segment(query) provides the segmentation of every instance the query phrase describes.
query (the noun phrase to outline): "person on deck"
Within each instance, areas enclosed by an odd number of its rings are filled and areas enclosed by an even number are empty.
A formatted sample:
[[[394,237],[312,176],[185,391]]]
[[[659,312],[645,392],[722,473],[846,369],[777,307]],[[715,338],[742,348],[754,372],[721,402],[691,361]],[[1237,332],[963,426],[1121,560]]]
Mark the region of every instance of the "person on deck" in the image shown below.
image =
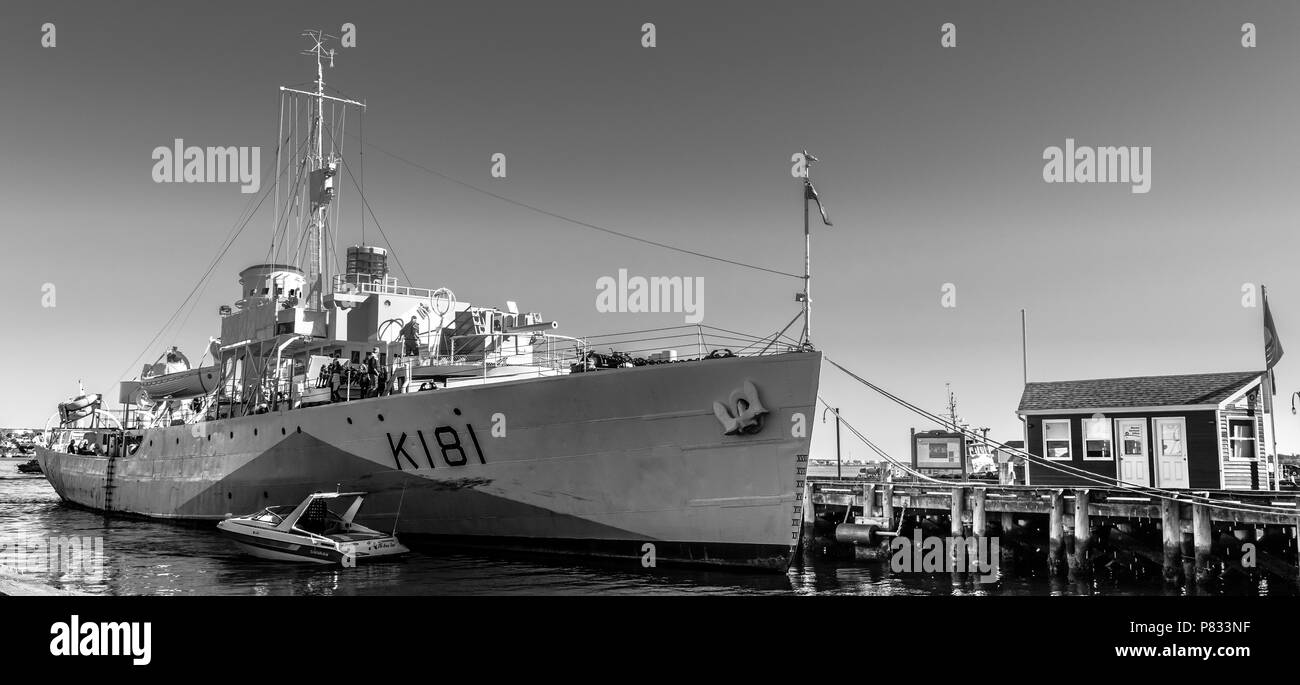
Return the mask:
[[[380,365],[378,356],[379,348],[375,347],[371,352],[367,353],[364,363],[368,382],[367,389],[367,393],[371,396],[377,396],[378,392],[378,383],[379,369]]]
[[[418,337],[420,332],[419,325],[415,316],[412,316],[409,322],[403,326],[400,332],[404,339],[404,356],[419,356],[419,350]]]
[[[343,367],[341,359],[341,352],[337,350],[331,354],[331,360],[326,369],[328,375],[327,386],[331,388],[331,401],[338,401],[341,399],[340,392],[340,388],[343,382]]]

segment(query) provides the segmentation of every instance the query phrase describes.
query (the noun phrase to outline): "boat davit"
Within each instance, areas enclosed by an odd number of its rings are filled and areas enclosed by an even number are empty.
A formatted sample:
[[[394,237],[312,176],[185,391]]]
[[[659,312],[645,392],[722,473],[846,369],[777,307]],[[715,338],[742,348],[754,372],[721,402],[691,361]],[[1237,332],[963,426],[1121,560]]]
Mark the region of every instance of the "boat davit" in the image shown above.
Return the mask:
[[[353,521],[364,499],[364,492],[318,492],[310,495],[299,505],[272,506],[252,515],[228,518],[218,523],[218,529],[246,553],[263,559],[355,566],[357,562],[400,556],[410,551],[393,536],[360,525]],[[345,500],[349,498],[353,500],[344,513],[338,514],[327,505],[330,500]]]

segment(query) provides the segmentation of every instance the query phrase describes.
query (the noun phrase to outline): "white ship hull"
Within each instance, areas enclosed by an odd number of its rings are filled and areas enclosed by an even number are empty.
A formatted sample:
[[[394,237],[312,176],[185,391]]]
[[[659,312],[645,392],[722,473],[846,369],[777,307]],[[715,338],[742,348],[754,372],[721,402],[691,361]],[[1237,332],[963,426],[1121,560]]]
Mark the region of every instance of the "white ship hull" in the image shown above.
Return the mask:
[[[370,492],[364,523],[385,531],[395,527],[404,540],[435,540],[638,559],[785,568],[799,539],[804,474],[814,415],[821,353],[804,352],[617,369],[404,394],[295,410],[146,430],[136,454],[114,459],[38,449],[38,457],[51,484],[65,501],[94,509],[163,518],[215,520],[339,487]],[[750,381],[767,411],[757,432],[726,434],[714,402],[738,413],[734,398]]]

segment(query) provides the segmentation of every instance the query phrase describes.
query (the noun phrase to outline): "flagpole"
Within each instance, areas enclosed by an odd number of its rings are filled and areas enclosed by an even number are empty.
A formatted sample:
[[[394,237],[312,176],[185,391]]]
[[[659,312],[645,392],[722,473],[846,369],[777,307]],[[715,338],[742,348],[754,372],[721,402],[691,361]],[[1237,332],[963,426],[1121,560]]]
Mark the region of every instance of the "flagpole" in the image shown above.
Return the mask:
[[[810,285],[811,281],[810,264],[810,250],[811,244],[809,222],[808,193],[808,178],[805,176],[803,188],[801,190],[803,196],[805,247],[804,302],[804,328],[803,343],[805,347],[811,346],[811,302]]]
[[[1274,397],[1276,390],[1273,386],[1273,377],[1272,368],[1269,364],[1269,360],[1266,358],[1266,370],[1263,381],[1270,424],[1270,434],[1272,446],[1272,453],[1270,460],[1274,466],[1270,474],[1266,474],[1266,478],[1271,486],[1273,482],[1273,478],[1281,476],[1277,453],[1277,446],[1275,420],[1275,408]],[[1261,283],[1261,295],[1264,302],[1264,312],[1269,313],[1266,287]]]

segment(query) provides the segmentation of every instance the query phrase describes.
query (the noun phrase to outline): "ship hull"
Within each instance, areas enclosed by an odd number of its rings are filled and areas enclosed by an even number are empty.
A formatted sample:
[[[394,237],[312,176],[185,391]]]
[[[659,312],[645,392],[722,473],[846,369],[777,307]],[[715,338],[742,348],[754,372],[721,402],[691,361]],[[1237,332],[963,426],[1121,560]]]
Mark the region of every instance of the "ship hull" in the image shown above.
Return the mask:
[[[39,449],[39,459],[49,481],[64,501],[98,510],[172,519],[219,520],[339,487],[369,492],[365,526],[397,531],[404,539],[635,559],[639,565],[693,563],[784,569],[799,539],[803,482],[820,367],[820,352],[803,352],[618,369],[413,393],[280,412],[146,430],[134,455],[112,459]],[[766,412],[744,432],[723,421],[745,410],[748,383]]]

